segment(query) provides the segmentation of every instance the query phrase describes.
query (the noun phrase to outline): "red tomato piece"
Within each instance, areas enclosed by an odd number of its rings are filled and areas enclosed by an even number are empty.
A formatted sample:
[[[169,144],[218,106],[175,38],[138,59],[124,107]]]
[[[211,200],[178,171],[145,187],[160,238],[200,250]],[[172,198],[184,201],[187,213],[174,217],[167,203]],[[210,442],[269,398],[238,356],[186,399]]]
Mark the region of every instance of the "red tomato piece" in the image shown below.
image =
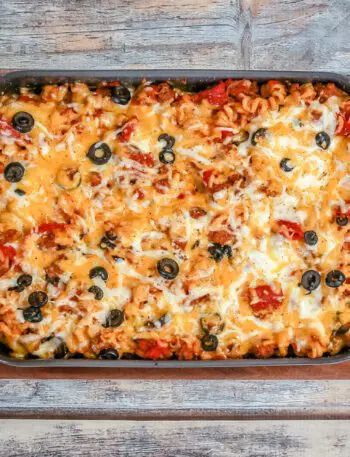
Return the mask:
[[[291,221],[283,220],[278,220],[277,223],[280,227],[280,229],[278,233],[284,236],[288,239],[293,240],[300,240],[304,237],[304,233],[300,224]]]
[[[142,352],[143,357],[149,359],[164,359],[169,358],[171,353],[168,343],[162,340],[142,339],[138,341],[139,348]]]
[[[279,298],[283,296],[282,290],[278,293],[277,293],[268,285],[263,285],[261,286],[257,286],[255,289],[258,298],[264,301],[276,300],[281,299]]]
[[[124,142],[125,142],[129,141],[131,136],[134,131],[137,124],[137,120],[136,118],[132,118],[132,119],[125,123],[123,127],[121,132],[118,135],[118,137],[119,141]]]
[[[213,169],[208,170],[204,171],[202,176],[204,185],[208,187],[210,187],[210,180],[215,170]]]
[[[60,230],[62,231],[66,229],[67,225],[67,224],[52,222],[50,223],[44,223],[39,225],[38,230],[39,233],[52,232],[56,230]]]
[[[0,253],[3,258],[8,259],[11,261],[15,258],[16,254],[16,251],[12,246],[0,245]]]
[[[253,294],[255,293],[259,300],[259,301],[255,303],[251,303],[251,307],[256,314],[262,311],[268,311],[272,312],[274,310],[279,308],[282,302],[283,296],[282,291],[277,292],[273,290],[271,286],[267,285],[259,286],[252,290]]]
[[[21,133],[14,129],[3,116],[0,116],[0,132],[7,136],[10,136],[16,138],[21,138]]]
[[[343,119],[343,123],[341,130],[337,132],[340,135],[346,136],[350,135],[350,109],[348,108],[339,113],[338,117]]]
[[[139,163],[144,166],[153,167],[154,165],[154,161],[153,157],[151,153],[146,153],[136,152],[138,153],[133,153],[130,155],[130,159]]]
[[[229,137],[232,137],[233,136],[233,132],[228,130],[222,130],[221,132],[221,136],[222,140],[224,140]]]
[[[225,82],[220,82],[220,83],[210,89],[205,90],[199,93],[198,95],[200,100],[207,99],[211,104],[216,105],[222,105],[228,102],[229,98],[227,92],[227,86]]]

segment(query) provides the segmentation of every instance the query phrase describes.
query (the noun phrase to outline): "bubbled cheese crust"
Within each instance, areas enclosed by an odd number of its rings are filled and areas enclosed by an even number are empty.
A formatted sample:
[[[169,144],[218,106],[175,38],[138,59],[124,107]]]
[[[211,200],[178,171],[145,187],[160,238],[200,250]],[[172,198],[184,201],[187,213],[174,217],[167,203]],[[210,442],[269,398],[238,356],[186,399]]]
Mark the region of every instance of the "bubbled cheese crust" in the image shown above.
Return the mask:
[[[9,162],[19,161],[25,168],[24,177],[20,183],[10,183],[0,173],[0,246],[12,247],[16,252],[15,259],[8,259],[4,250],[0,281],[0,340],[11,348],[12,356],[22,358],[30,354],[51,359],[64,342],[70,354],[80,353],[89,358],[96,358],[103,349],[116,349],[120,357],[132,353],[144,358],[229,359],[253,354],[259,357],[286,356],[290,347],[298,355],[312,357],[338,352],[347,342],[347,334],[336,331],[349,323],[349,281],[336,289],[325,285],[325,275],[332,270],[340,270],[349,277],[349,225],[341,227],[335,222],[336,214],[348,214],[350,206],[348,137],[337,132],[338,118],[349,95],[332,86],[290,85],[274,81],[260,87],[252,81],[227,81],[224,96],[186,93],[166,83],[154,84],[146,82],[131,89],[132,100],[126,107],[112,101],[109,81],[92,90],[82,83],[60,86],[46,86],[40,97],[23,88],[20,95],[3,95],[0,100],[0,159],[2,171]],[[38,323],[25,322],[22,310],[28,306],[28,294],[37,290],[46,291],[50,301],[42,308],[43,320]],[[278,228],[280,220],[296,223],[305,231],[314,230],[319,242],[311,247],[301,239],[289,239]],[[275,308],[263,313],[253,312],[258,299],[252,291],[265,284],[279,294]],[[30,113],[36,121],[31,133],[18,136],[5,126],[19,110]],[[112,158],[104,165],[95,164],[86,156],[90,146],[97,142],[107,143],[112,152]],[[162,132],[174,137],[175,164],[163,165],[158,156],[166,143],[157,139]],[[180,272],[174,280],[162,279],[157,270],[157,261],[169,257],[178,263]],[[311,268],[321,274],[321,285],[310,294],[300,284],[302,273]],[[212,319],[220,324],[208,328],[219,340],[215,351],[203,351],[200,340],[207,331],[202,324]],[[207,250],[214,243],[230,246],[232,254],[215,261]],[[123,310],[125,319],[119,327],[105,327],[107,315],[113,309]],[[21,292],[11,290],[21,272],[33,275],[32,285]],[[329,135],[331,143],[325,151],[316,144],[315,135],[322,131]],[[108,281],[89,277],[90,270],[98,265],[108,271]],[[114,246],[101,247],[101,238],[110,231],[115,234]],[[103,290],[104,298],[98,301],[88,290],[94,284]],[[288,158],[294,170],[285,173],[280,166],[282,158]],[[251,137],[262,127],[268,133],[255,144]],[[54,223],[63,224],[44,234],[39,226]],[[242,131],[250,135],[238,145],[233,138]],[[57,275],[57,282],[47,283],[47,276]],[[68,186],[70,172],[75,185]],[[14,191],[19,188],[26,193],[21,196]]]

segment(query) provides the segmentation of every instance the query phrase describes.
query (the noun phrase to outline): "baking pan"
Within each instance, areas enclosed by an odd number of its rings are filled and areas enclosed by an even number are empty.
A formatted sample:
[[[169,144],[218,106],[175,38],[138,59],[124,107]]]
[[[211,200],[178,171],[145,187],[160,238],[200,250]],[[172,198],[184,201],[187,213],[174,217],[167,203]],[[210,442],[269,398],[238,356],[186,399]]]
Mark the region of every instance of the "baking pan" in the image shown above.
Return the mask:
[[[41,71],[31,70],[27,71],[9,72],[0,79],[0,93],[14,91],[20,86],[63,83],[78,80],[92,85],[101,80],[121,80],[126,82],[137,83],[144,79],[155,81],[174,80],[186,79],[191,82],[209,82],[222,79],[250,79],[263,82],[270,79],[279,80],[286,80],[304,82],[333,82],[350,93],[350,79],[338,74],[326,72],[294,72],[272,71],[243,71],[221,70],[103,70],[86,70],[82,71],[74,70],[55,70]],[[262,359],[246,358],[242,359],[195,361],[166,360],[162,361],[140,360],[118,360],[114,361],[94,359],[28,359],[22,360],[9,357],[4,346],[0,345],[0,363],[20,367],[92,367],[109,367],[146,368],[156,367],[163,368],[192,368],[215,367],[226,368],[235,367],[270,366],[313,365],[319,365],[340,363],[350,360],[350,349],[334,356],[326,356],[316,359],[301,358],[295,357]]]

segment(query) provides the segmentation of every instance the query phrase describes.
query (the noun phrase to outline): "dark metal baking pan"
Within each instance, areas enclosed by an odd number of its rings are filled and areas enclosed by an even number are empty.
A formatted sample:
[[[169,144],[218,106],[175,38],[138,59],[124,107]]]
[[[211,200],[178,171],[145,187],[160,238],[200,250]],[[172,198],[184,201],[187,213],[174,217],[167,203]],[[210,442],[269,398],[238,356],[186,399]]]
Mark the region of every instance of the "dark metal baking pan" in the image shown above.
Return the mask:
[[[333,82],[350,93],[350,81],[347,77],[333,73],[325,72],[296,72],[262,71],[202,70],[88,70],[81,71],[67,70],[38,71],[32,70],[6,73],[0,80],[0,92],[14,91],[20,86],[36,84],[62,83],[72,81],[81,81],[92,85],[101,80],[119,80],[137,83],[143,79],[155,81],[174,80],[180,80],[185,79],[191,82],[209,82],[217,80],[230,78],[237,79],[251,79],[263,82],[270,79],[306,82]],[[5,349],[0,347],[0,362],[8,365],[22,367],[94,367],[110,367],[147,368],[153,367],[166,368],[189,368],[218,367],[222,368],[237,367],[268,366],[319,365],[340,363],[350,360],[350,350],[334,356],[327,356],[316,359],[300,358],[296,357],[261,359],[250,358],[225,360],[193,361],[166,360],[162,361],[138,360],[119,360],[115,361],[82,359],[27,359],[23,360],[12,358],[6,355]]]

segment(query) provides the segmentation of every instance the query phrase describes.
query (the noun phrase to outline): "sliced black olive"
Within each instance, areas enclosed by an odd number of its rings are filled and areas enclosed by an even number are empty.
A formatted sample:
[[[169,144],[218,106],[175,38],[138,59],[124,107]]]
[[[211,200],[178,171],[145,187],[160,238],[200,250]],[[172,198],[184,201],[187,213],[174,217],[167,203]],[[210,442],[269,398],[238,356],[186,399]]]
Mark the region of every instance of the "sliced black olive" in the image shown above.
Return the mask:
[[[114,249],[116,246],[117,245],[106,236],[103,236],[100,241],[99,246],[102,249]]]
[[[315,139],[317,145],[324,150],[328,149],[329,146],[331,141],[329,136],[325,131],[324,133],[323,131],[316,134]]]
[[[345,281],[345,276],[341,271],[337,270],[332,270],[327,274],[326,279],[325,281],[327,286],[334,288],[340,287]]]
[[[34,119],[31,114],[30,114],[26,112],[18,112],[13,116],[12,121],[12,126],[19,132],[23,133],[27,133],[31,131],[34,125]]]
[[[224,324],[219,313],[215,313],[213,314],[208,314],[202,317],[201,316],[200,323],[202,328],[204,332],[214,334],[219,334],[223,329],[225,324]]]
[[[23,316],[25,320],[32,323],[36,323],[40,322],[43,318],[40,308],[39,308],[35,306],[31,306],[23,310]]]
[[[88,290],[88,292],[92,293],[97,301],[102,299],[104,295],[103,290],[99,287],[95,285],[92,285]]]
[[[57,286],[60,280],[59,276],[51,276],[48,274],[46,274],[45,279],[47,283],[52,285]]]
[[[133,360],[140,359],[140,358],[137,354],[126,352],[125,351],[122,355],[122,359],[131,360]]]
[[[29,304],[33,307],[38,307],[38,308],[42,307],[47,304],[48,300],[48,297],[46,293],[42,291],[34,291],[28,296],[28,300]]]
[[[110,231],[107,231],[105,235],[109,240],[113,241],[117,239],[117,236],[112,230],[108,230]]]
[[[348,224],[349,220],[347,216],[337,216],[336,219],[336,223],[340,226],[346,226]]]
[[[22,196],[26,194],[26,193],[24,190],[20,189],[15,189],[14,191],[17,195]]]
[[[220,262],[223,258],[225,254],[222,248],[222,245],[218,244],[219,243],[215,243],[207,248],[211,258],[217,262]]]
[[[164,141],[166,144],[164,148],[165,149],[172,149],[175,143],[175,138],[169,134],[163,133],[158,137],[158,141]]]
[[[320,284],[321,280],[321,276],[320,275],[317,271],[313,270],[309,270],[305,272],[304,272],[301,279],[301,283],[302,287],[303,287],[310,292],[316,289],[317,289]]]
[[[348,331],[349,333],[350,327],[350,322],[348,323],[343,325],[336,330],[335,335],[338,336],[345,335]]]
[[[205,334],[201,339],[201,346],[203,350],[208,352],[216,350],[218,345],[218,340],[216,336],[211,334]]]
[[[175,161],[175,153],[170,149],[164,149],[160,152],[159,157],[160,162],[161,162],[165,164],[173,164]]]
[[[284,171],[286,172],[290,172],[295,168],[288,165],[288,162],[290,162],[290,159],[288,158],[283,158],[280,163],[280,168]]]
[[[249,138],[249,133],[245,130],[243,130],[238,133],[232,136],[232,143],[237,146],[242,143],[248,140]]]
[[[226,254],[228,258],[231,258],[232,256],[232,248],[228,245],[224,245],[223,244],[222,249],[224,253],[225,254]]]
[[[108,273],[105,268],[98,266],[99,267],[95,267],[90,270],[89,275],[90,279],[92,279],[96,277],[98,277],[105,281],[107,281],[108,277]]]
[[[171,280],[177,277],[177,276],[179,272],[179,267],[176,261],[172,259],[168,258],[162,258],[157,264],[157,269],[159,273],[163,278]]]
[[[23,274],[19,276],[17,280],[17,284],[20,286],[28,287],[29,286],[32,284],[32,276],[28,274]]]
[[[111,150],[107,144],[102,142],[97,142],[92,145],[89,149],[87,156],[94,164],[98,165],[102,165],[108,162],[111,158],[112,154]]]
[[[265,138],[268,130],[267,128],[259,128],[252,136],[251,142],[255,147],[257,145],[260,139]]]
[[[117,350],[113,349],[104,349],[99,353],[99,357],[100,359],[109,360],[115,360],[119,359],[119,354]]]
[[[69,350],[67,346],[63,341],[56,349],[54,353],[54,358],[56,359],[60,359],[64,358],[69,354]]]
[[[112,256],[113,260],[117,263],[120,263],[126,260],[122,257],[115,255]]]
[[[113,101],[118,104],[121,105],[127,105],[129,102],[131,98],[131,94],[128,88],[123,85],[119,85],[121,86],[116,86],[112,87],[111,92],[111,96]]]
[[[17,280],[17,284],[15,287],[11,287],[7,290],[13,291],[11,290],[14,290],[20,293],[21,292],[27,287],[31,285],[32,283],[32,276],[27,274],[23,274],[19,276]]]
[[[210,255],[211,258],[217,262],[221,261],[226,254],[228,258],[232,258],[232,249],[230,246],[226,245],[222,245],[218,243],[213,243],[210,247],[209,245],[208,251]]]
[[[110,311],[106,319],[106,324],[105,322],[104,327],[118,327],[123,323],[124,319],[124,312],[118,309],[115,309]]]
[[[6,180],[9,182],[15,183],[21,181],[24,175],[25,170],[22,164],[18,162],[12,162],[7,165],[4,171],[4,175]]]
[[[311,231],[306,231],[304,234],[304,239],[306,244],[312,246],[316,245],[318,241],[318,237],[315,231],[309,230]]]

